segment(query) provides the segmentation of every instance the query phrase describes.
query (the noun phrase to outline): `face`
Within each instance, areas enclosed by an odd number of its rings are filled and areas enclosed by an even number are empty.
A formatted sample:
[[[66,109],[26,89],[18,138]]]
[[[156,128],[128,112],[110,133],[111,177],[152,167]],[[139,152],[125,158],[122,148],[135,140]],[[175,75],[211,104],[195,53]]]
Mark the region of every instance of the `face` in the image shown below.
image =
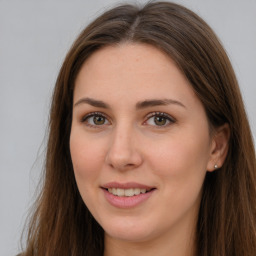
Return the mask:
[[[200,203],[202,186],[207,169],[211,161],[212,142],[209,133],[209,127],[204,109],[189,83],[170,58],[153,46],[127,43],[116,46],[103,48],[95,53],[84,63],[75,82],[73,116],[70,140],[70,148],[74,171],[77,185],[84,202],[92,214],[105,231],[107,237],[130,241],[146,241],[165,236],[176,236],[194,228]]]

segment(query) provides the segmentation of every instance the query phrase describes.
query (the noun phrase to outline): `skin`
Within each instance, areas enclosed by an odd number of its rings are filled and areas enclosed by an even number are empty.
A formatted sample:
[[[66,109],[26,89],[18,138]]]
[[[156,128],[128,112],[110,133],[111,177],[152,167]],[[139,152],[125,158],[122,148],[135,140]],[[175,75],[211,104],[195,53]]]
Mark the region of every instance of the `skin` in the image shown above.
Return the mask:
[[[211,136],[204,107],[193,91],[192,87],[171,59],[153,46],[142,44],[124,43],[117,46],[109,46],[95,52],[83,65],[75,82],[73,116],[70,140],[70,148],[74,171],[79,191],[85,203],[95,218],[105,231],[105,250],[104,255],[168,255],[183,256],[194,255],[194,239],[195,229],[202,192],[202,185],[207,171],[213,171],[216,163],[220,168],[225,157],[228,134],[226,128],[219,129]],[[126,209],[115,207],[106,200],[102,186],[109,182],[135,182],[156,188],[146,201],[136,206]],[[138,104],[153,99],[161,100],[172,99],[168,104],[140,106],[138,109]],[[105,106],[89,102],[87,98],[104,102]],[[156,112],[165,113],[164,117],[155,119]]]

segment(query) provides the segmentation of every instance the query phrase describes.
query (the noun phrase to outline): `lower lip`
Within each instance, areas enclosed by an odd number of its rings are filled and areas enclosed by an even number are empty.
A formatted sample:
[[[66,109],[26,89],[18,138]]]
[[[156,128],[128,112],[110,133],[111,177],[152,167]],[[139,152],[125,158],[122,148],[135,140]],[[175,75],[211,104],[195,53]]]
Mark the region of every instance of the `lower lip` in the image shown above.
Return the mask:
[[[117,196],[110,193],[105,189],[103,189],[105,197],[109,203],[113,206],[120,208],[131,208],[139,205],[146,201],[149,197],[151,197],[155,190],[155,189],[152,190],[146,193],[128,197],[121,196]]]

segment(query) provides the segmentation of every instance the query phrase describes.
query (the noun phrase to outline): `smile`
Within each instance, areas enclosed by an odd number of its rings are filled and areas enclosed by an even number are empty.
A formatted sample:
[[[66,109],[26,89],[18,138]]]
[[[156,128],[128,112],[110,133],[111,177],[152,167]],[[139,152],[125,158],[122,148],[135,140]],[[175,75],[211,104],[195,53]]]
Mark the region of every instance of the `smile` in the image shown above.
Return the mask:
[[[149,186],[133,182],[123,183],[112,182],[110,183],[104,184],[101,188],[108,203],[115,207],[124,209],[131,208],[138,206],[147,201],[154,194],[157,189],[154,187],[149,187]]]
[[[144,194],[150,190],[147,191],[145,188],[140,189],[142,188],[130,188],[126,189],[118,188],[108,188],[108,192],[116,196],[123,197],[128,197],[135,196],[140,194]]]

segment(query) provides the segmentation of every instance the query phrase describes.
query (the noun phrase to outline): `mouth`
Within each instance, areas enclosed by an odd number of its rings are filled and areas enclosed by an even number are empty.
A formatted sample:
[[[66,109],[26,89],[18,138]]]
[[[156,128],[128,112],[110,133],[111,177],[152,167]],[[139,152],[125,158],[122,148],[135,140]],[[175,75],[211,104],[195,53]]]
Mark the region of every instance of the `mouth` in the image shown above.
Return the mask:
[[[146,194],[156,189],[157,188],[149,186],[142,184],[141,184],[134,182],[118,183],[120,182],[111,182],[102,186],[101,188],[105,190],[109,193],[115,196],[122,197],[130,197],[137,196],[142,194]]]
[[[101,188],[104,192],[105,197],[107,201],[108,202],[113,206],[118,208],[122,208],[124,209],[136,207],[140,205],[144,202],[148,200],[152,197],[156,188],[134,182],[121,183],[115,182],[111,182],[101,186]]]
[[[129,197],[136,196],[138,195],[147,193],[155,189],[155,188],[148,189],[144,188],[130,188],[126,189],[120,188],[116,188],[112,187],[114,188],[103,188],[106,190],[111,194],[120,197]]]

